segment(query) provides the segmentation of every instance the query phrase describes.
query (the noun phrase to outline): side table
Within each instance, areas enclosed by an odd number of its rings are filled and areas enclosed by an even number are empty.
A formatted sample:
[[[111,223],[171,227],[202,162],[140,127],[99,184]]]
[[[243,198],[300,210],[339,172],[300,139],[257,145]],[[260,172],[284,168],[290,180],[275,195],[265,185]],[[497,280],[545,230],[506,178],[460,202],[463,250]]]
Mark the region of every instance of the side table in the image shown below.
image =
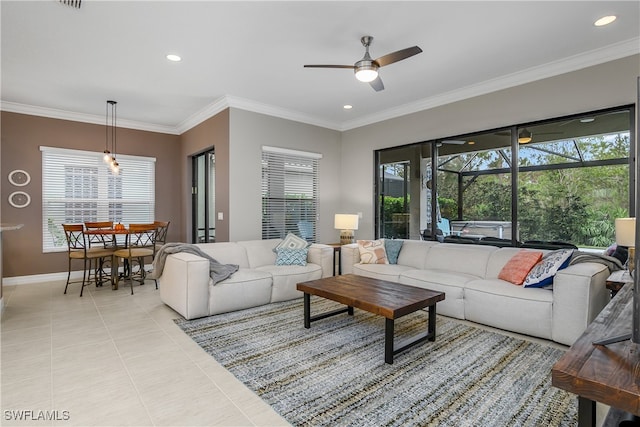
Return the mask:
[[[340,243],[330,243],[326,245],[333,247],[334,251],[334,252],[333,275],[336,276],[336,262],[335,258],[337,255],[338,261],[337,260],[338,267],[338,275],[341,275],[341,248],[342,244]]]
[[[606,288],[610,290],[612,299],[625,284],[633,284],[633,279],[629,273],[629,271],[625,269],[626,270],[622,270],[614,271],[606,280]]]
[[[630,331],[632,324],[632,309],[633,305],[632,286],[623,286],[618,296],[609,303],[586,329],[580,337],[552,368],[552,385],[556,387],[578,395],[578,427],[594,427],[596,422],[596,401],[614,408],[640,417],[640,372],[637,368],[640,364],[640,344],[635,344],[629,340],[613,343],[606,346],[592,344],[595,342]]]

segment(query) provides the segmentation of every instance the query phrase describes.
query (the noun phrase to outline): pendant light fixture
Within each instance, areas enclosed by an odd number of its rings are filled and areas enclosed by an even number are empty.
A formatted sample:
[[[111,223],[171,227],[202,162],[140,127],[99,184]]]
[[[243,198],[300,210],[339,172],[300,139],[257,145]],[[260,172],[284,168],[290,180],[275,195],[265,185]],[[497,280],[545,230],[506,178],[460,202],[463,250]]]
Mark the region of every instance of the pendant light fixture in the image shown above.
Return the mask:
[[[113,174],[117,175],[120,171],[119,165],[116,159],[116,101],[108,100],[106,106],[106,121],[105,125],[106,133],[106,137],[104,155],[103,159],[110,167]],[[111,151],[108,150],[111,145]]]

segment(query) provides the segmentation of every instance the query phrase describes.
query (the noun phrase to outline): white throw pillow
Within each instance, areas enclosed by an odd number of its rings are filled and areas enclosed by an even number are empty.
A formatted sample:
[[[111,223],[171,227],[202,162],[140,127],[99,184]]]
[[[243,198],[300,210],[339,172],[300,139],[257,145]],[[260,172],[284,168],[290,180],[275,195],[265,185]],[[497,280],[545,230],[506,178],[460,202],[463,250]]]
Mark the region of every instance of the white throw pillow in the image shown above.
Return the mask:
[[[383,240],[357,240],[360,257],[360,264],[388,264],[388,261],[384,244]]]

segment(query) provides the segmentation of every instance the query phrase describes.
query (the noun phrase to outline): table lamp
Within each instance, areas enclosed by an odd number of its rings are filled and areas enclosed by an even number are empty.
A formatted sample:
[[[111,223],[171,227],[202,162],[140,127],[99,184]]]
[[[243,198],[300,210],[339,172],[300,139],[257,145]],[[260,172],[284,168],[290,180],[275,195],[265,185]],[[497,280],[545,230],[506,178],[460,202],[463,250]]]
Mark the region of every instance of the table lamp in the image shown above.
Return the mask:
[[[636,218],[617,218],[615,221],[615,225],[616,245],[628,247],[628,259],[627,264],[630,275],[633,271],[635,266],[635,240]]]
[[[335,214],[334,224],[334,228],[341,230],[340,235],[340,244],[343,245],[351,243],[354,243],[354,230],[358,230],[358,215],[352,214]]]

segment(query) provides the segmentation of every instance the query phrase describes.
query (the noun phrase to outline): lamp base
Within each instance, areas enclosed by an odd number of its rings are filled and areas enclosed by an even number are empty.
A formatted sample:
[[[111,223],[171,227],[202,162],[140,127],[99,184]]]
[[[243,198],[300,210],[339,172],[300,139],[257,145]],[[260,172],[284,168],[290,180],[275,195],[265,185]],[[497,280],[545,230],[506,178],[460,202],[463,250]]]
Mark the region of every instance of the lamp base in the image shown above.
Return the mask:
[[[354,231],[352,230],[341,230],[340,235],[340,244],[343,245],[349,244],[355,242],[354,235]]]

